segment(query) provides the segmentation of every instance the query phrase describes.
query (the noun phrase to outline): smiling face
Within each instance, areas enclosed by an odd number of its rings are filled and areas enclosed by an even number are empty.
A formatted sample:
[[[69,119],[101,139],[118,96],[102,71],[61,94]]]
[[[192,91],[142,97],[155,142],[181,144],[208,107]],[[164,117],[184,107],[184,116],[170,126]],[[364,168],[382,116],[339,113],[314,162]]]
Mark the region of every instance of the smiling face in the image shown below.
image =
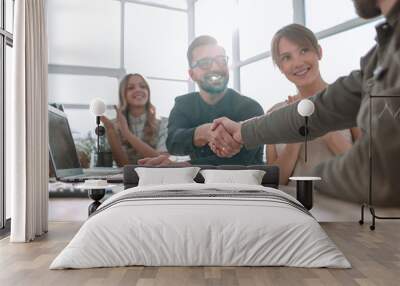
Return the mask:
[[[225,51],[223,48],[217,45],[202,45],[194,49],[192,55],[192,67],[189,71],[190,76],[199,86],[199,88],[210,94],[219,94],[225,91],[229,80],[229,73]]]
[[[128,106],[133,107],[144,107],[147,103],[149,99],[150,94],[148,85],[147,84],[143,78],[139,75],[131,75],[128,80],[126,84],[125,95],[125,99]]]
[[[307,86],[312,84],[316,81],[320,79],[319,61],[321,58],[321,48],[317,52],[311,45],[309,46],[296,44],[285,37],[283,37],[279,40],[278,49],[277,64],[280,70],[286,77],[290,81],[295,84],[298,88]]]

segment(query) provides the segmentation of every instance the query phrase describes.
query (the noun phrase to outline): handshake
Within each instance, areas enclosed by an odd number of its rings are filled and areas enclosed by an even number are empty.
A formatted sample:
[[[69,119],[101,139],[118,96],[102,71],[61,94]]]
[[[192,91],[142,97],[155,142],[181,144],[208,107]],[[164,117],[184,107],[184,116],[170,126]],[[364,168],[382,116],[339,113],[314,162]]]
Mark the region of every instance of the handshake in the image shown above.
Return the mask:
[[[243,144],[241,134],[241,123],[235,122],[225,117],[215,119],[212,123],[202,125],[196,128],[194,139],[196,145],[200,147],[208,144],[212,151],[219,157],[231,157],[240,152]],[[168,154],[162,154],[156,157],[140,159],[137,164],[151,166],[168,166],[172,165],[185,167],[191,165],[187,162],[178,162],[178,163],[171,161]]]
[[[233,156],[240,152],[243,143],[241,135],[241,123],[235,122],[225,117],[223,117],[214,120],[210,125],[206,125],[207,128],[209,128],[208,133],[208,144],[212,151],[219,157],[224,157],[228,158]]]

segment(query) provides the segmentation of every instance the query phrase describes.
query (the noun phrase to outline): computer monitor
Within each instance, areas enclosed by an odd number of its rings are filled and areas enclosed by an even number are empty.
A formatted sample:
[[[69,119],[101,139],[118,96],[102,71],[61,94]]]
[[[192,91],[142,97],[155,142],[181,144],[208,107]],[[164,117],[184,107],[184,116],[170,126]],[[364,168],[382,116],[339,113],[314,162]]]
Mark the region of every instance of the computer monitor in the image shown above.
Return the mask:
[[[48,106],[49,135],[49,151],[56,177],[59,178],[83,174],[83,171],[80,164],[75,145],[70,128],[66,114],[60,110],[51,106]]]

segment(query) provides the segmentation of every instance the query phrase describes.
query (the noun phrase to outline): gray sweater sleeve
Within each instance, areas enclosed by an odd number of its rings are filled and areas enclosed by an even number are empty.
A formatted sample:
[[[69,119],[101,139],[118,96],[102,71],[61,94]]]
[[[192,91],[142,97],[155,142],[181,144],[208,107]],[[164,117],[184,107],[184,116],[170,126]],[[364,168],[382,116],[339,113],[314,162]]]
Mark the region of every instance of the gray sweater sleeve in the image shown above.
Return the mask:
[[[356,202],[366,202],[368,197],[369,158],[368,154],[369,146],[368,137],[365,133],[348,152],[321,164],[314,169],[310,175],[323,177],[321,181],[316,184],[316,188],[321,192],[338,198]],[[361,77],[360,72],[353,72],[347,77],[340,78],[321,93],[312,98],[315,105],[315,112],[310,118],[310,134],[312,138],[318,137],[329,131],[349,128],[356,125],[356,119],[361,103]],[[261,142],[269,144],[303,141],[303,139],[298,130],[304,124],[304,120],[297,112],[297,104],[293,104],[268,115],[244,122],[242,129],[242,136],[246,146],[251,147]],[[381,198],[377,198],[382,204]]]
[[[339,78],[336,82],[328,86],[326,90],[310,98],[315,103],[315,110],[314,114],[310,116],[309,121],[310,139],[319,137],[328,132],[335,130],[347,129],[356,126],[356,118],[361,102],[361,75],[360,71],[354,71],[348,76]],[[297,104],[293,104],[266,115],[261,116],[245,121],[242,126],[241,132],[244,143],[247,148],[253,148],[260,144],[271,144],[301,142],[303,139],[299,132],[300,127],[304,125],[304,118],[299,115],[297,111]]]

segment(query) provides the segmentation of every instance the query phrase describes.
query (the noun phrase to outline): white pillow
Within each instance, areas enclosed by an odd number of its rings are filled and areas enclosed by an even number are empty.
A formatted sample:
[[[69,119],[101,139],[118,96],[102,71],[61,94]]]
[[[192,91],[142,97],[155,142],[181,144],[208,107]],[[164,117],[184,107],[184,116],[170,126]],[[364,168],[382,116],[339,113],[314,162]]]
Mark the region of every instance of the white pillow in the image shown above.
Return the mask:
[[[138,186],[160,185],[171,184],[176,184],[195,183],[193,179],[195,178],[200,169],[199,167],[194,167],[172,168],[150,168],[138,167],[134,169],[138,175],[139,179]]]
[[[206,183],[229,183],[242,184],[257,185],[261,185],[263,177],[266,172],[261,170],[217,170],[213,169],[207,170],[207,169],[200,172],[204,178]]]

